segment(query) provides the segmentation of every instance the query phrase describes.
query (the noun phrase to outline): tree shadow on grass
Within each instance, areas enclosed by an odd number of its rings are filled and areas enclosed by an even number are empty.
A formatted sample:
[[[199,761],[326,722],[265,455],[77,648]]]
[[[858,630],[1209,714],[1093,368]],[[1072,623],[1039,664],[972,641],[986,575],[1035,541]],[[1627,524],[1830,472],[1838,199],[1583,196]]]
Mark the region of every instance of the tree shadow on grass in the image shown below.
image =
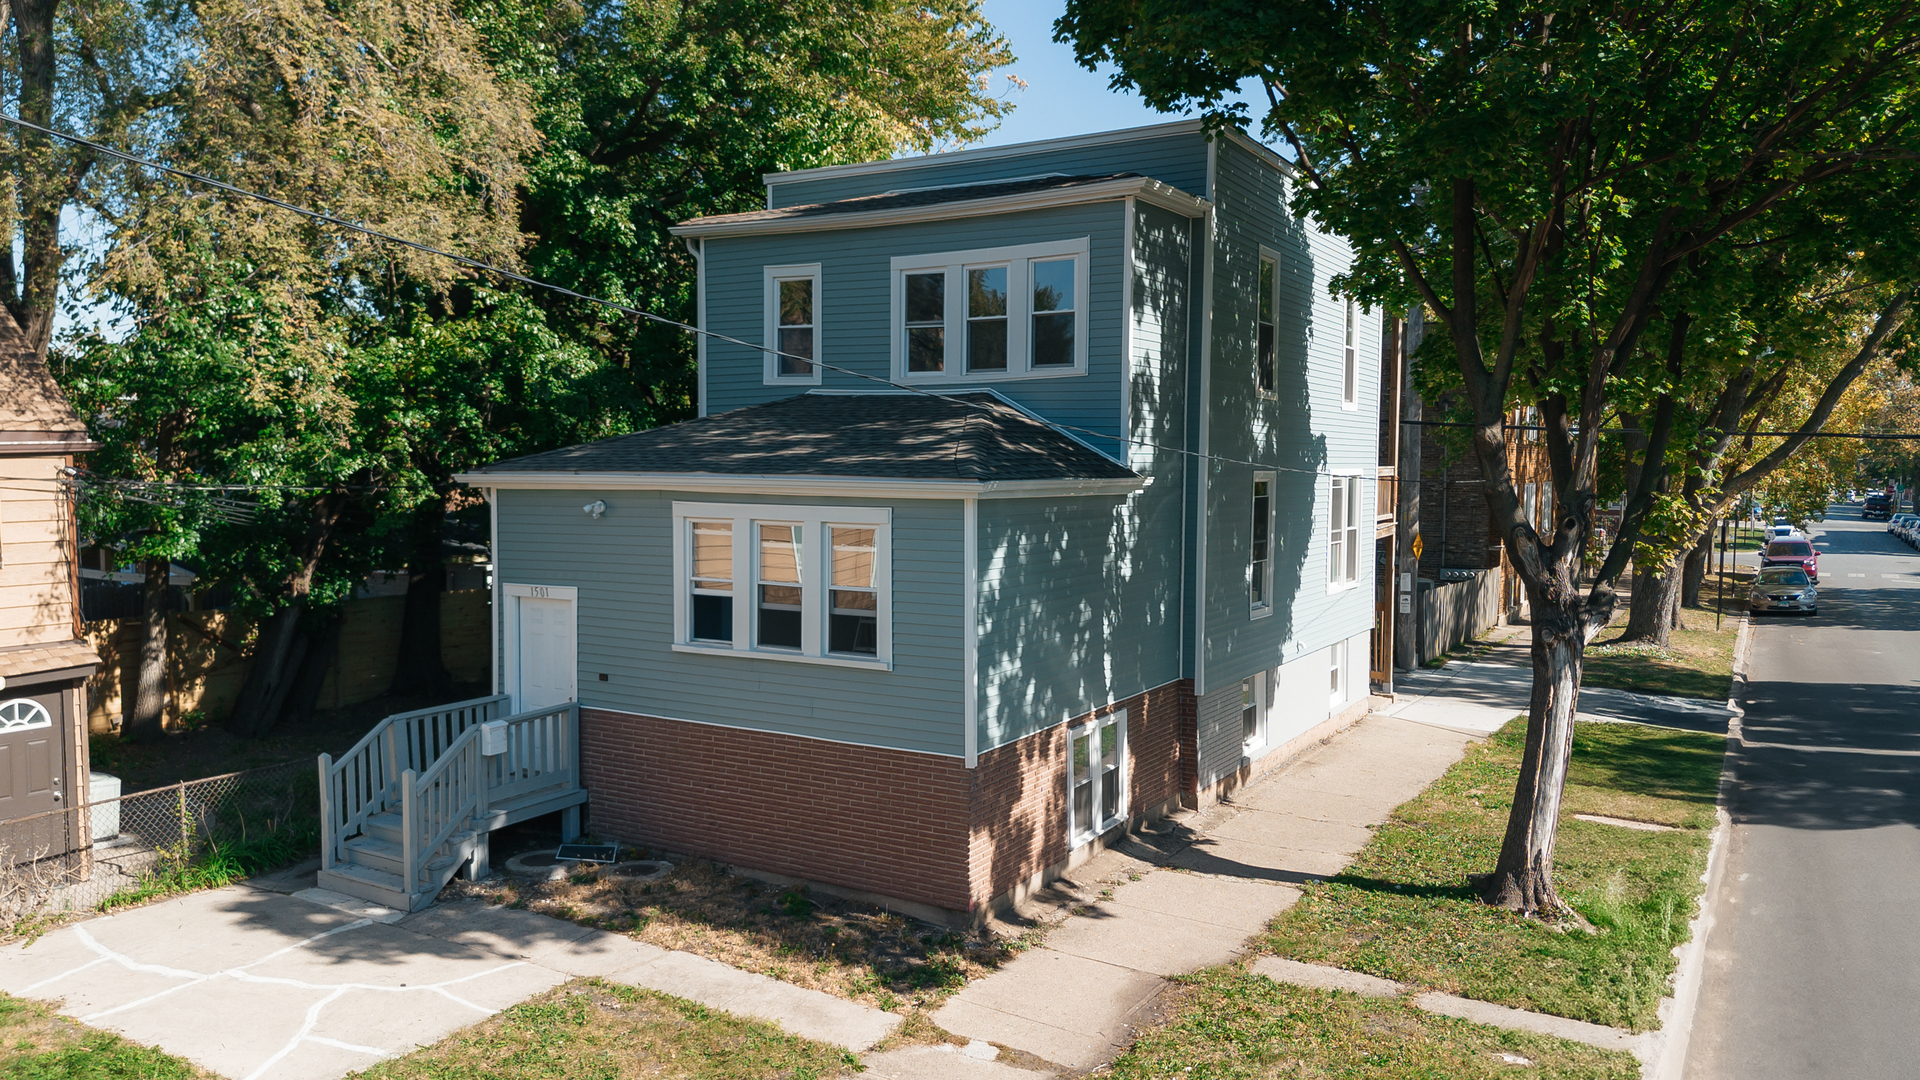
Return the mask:
[[[1696,804],[1713,804],[1717,794],[1725,742],[1716,736],[1686,732],[1640,729],[1618,732],[1582,727],[1576,730],[1568,783]]]
[[[1361,891],[1393,896],[1420,899],[1478,901],[1478,893],[1465,881],[1458,885],[1418,884],[1344,873],[1325,879],[1326,884],[1346,887]]]

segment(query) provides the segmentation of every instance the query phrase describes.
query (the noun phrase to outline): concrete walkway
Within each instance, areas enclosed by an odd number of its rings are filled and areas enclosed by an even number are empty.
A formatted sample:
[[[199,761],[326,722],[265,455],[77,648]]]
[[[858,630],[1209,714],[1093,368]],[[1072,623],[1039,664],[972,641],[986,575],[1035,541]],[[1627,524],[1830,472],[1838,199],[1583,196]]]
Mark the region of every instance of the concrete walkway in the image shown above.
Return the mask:
[[[63,927],[30,944],[0,948],[0,990],[19,996],[58,1000],[65,1014],[168,1051],[235,1080],[330,1080],[434,1041],[571,978],[592,976],[654,989],[741,1015],[777,1022],[790,1033],[864,1052],[892,1031],[900,1017],[825,994],[538,914],[463,900],[406,916],[317,890],[291,894],[234,885]]]
[[[1531,672],[1524,640],[1517,646],[1510,644],[1496,652],[1496,658],[1473,661],[1453,660],[1441,668],[1395,673],[1396,701],[1381,712],[1385,715],[1437,727],[1483,735],[1492,733],[1526,709],[1531,690]],[[1585,687],[1580,692],[1578,719],[1585,721],[1634,722],[1724,735],[1731,712],[1722,702]]]
[[[1298,884],[1339,871],[1393,807],[1417,794],[1462,755],[1473,734],[1375,715],[1246,787],[1230,803],[1158,827],[1094,859],[1059,887],[1078,912],[1049,931],[1042,946],[1023,954],[994,975],[970,984],[933,1015],[936,1023],[957,1035],[1010,1047],[1064,1068],[1085,1070],[1111,1058],[1131,1040],[1134,1028],[1150,1019],[1167,977],[1232,961],[1271,918],[1299,899]]]

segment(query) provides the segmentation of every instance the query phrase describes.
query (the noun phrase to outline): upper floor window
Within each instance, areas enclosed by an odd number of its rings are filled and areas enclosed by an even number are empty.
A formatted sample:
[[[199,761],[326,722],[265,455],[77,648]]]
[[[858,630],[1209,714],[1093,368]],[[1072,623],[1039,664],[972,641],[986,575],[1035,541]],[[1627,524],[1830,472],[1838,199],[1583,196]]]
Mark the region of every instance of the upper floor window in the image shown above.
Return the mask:
[[[820,265],[816,263],[765,267],[765,343],[770,351],[766,354],[764,382],[768,384],[820,384],[820,368],[812,361],[821,360]]]
[[[1352,475],[1336,475],[1331,478],[1330,488],[1328,550],[1330,586],[1342,587],[1357,583],[1359,564],[1359,510],[1361,477]]]
[[[1255,376],[1256,390],[1263,395],[1276,394],[1276,361],[1277,337],[1275,316],[1278,261],[1277,256],[1263,253],[1260,259],[1259,270],[1256,330]]]
[[[890,666],[890,512],[884,508],[674,503],[675,651],[736,654],[854,666]]]
[[[1342,365],[1342,402],[1344,407],[1356,407],[1358,402],[1358,379],[1356,337],[1357,313],[1355,300],[1349,296],[1345,303],[1345,329]]]
[[[892,292],[894,377],[910,381],[959,381],[1080,374],[1086,371],[1087,239],[894,258]]]
[[[1255,473],[1252,494],[1251,545],[1249,575],[1250,608],[1254,616],[1271,613],[1271,566],[1272,493],[1274,473]]]

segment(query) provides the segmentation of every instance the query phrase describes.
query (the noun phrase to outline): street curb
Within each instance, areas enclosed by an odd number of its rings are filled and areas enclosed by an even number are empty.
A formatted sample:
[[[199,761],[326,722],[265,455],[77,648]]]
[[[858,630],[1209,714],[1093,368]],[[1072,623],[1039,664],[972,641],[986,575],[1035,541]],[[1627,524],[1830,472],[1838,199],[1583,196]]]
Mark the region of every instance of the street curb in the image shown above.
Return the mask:
[[[1658,1010],[1663,1022],[1642,1072],[1643,1080],[1683,1080],[1704,972],[1706,941],[1714,925],[1713,902],[1724,877],[1732,821],[1727,807],[1736,747],[1741,744],[1744,710],[1738,705],[1746,686],[1752,626],[1751,618],[1744,615],[1735,642],[1732,679],[1727,707],[1729,711],[1726,752],[1716,799],[1716,822],[1696,913],[1689,925],[1689,940],[1673,950],[1678,960],[1672,993],[1661,1001]]]

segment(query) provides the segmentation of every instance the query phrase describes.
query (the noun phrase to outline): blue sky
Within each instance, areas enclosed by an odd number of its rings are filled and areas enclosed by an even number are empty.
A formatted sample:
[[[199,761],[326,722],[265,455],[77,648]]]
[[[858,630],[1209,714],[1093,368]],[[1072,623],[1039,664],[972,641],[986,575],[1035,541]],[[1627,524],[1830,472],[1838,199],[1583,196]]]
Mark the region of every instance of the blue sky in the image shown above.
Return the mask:
[[[1180,117],[1151,110],[1135,94],[1109,90],[1110,67],[1092,73],[1076,63],[1070,46],[1052,41],[1054,20],[1064,14],[1064,0],[983,0],[982,9],[989,21],[1008,39],[1018,60],[1007,70],[1028,82],[1027,89],[1008,95],[1016,107],[995,131],[976,145],[993,146],[1166,122]]]

